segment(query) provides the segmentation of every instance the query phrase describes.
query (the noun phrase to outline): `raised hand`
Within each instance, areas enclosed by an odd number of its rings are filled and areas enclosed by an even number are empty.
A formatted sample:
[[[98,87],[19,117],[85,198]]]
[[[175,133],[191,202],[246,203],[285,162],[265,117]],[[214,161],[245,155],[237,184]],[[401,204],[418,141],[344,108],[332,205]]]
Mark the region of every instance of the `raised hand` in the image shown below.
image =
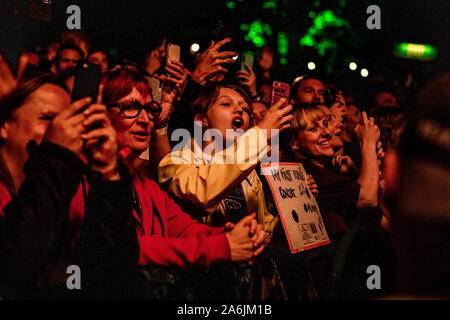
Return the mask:
[[[251,97],[254,97],[258,95],[258,93],[256,83],[256,76],[253,70],[249,65],[245,63],[245,66],[247,70],[240,70],[236,72],[236,78],[240,80],[241,80],[241,84],[246,87]]]
[[[231,41],[231,38],[227,38],[216,43],[216,45],[213,40],[208,49],[202,54],[198,63],[191,75],[191,78],[199,84],[204,85],[210,80],[214,77],[219,74],[224,74],[229,71],[223,66],[236,62],[231,58],[237,55],[237,53],[232,51],[227,51],[219,52],[220,48]]]
[[[116,138],[117,134],[108,117],[106,107],[101,104],[92,104],[86,111],[88,115],[87,119],[83,122],[83,126],[88,130],[80,136],[85,141],[84,152],[88,160],[91,170],[102,173],[105,180],[114,180],[119,178],[117,168],[117,158],[118,146]]]
[[[84,141],[80,136],[85,132],[86,128],[83,124],[89,115],[88,109],[84,110],[83,109],[87,108],[92,99],[90,97],[86,97],[74,102],[66,109],[57,114],[47,128],[43,141],[53,143],[61,146],[69,150],[77,155],[81,153]]]
[[[270,130],[277,130],[282,131],[290,127],[290,123],[293,118],[291,112],[293,108],[291,104],[285,107],[282,107],[286,100],[285,98],[281,98],[279,101],[269,108],[265,114],[263,119],[257,124],[260,129],[267,129],[267,136],[268,142],[272,134]]]
[[[99,172],[103,175],[103,180],[119,180],[120,176],[118,170],[118,151],[117,134],[111,123],[107,114],[106,106],[101,103],[102,99],[102,88],[100,88],[99,95],[97,99],[98,103],[90,105],[88,109],[85,111],[86,119],[82,125],[87,129],[81,136],[84,142],[84,153],[88,160],[91,170]]]
[[[264,47],[261,53],[261,57],[258,57],[257,60],[258,64],[262,70],[266,72],[270,70],[272,66],[273,62],[273,58],[274,54],[272,49],[271,48],[266,46],[267,47]]]
[[[0,52],[0,104],[9,96],[10,96],[15,89],[17,85],[18,81],[14,76],[12,71],[6,60]]]
[[[366,112],[362,112],[362,122],[361,124],[357,124],[355,128],[355,133],[357,136],[361,144],[368,143],[372,143],[376,146],[380,136],[380,132],[379,128],[375,125],[373,117],[368,118]]]

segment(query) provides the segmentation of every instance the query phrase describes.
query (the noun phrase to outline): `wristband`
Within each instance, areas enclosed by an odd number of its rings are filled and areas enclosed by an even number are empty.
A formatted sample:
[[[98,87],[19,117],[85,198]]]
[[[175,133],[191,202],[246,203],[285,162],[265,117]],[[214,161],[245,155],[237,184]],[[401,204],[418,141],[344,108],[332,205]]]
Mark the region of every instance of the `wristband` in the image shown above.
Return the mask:
[[[166,135],[168,130],[168,128],[166,125],[165,127],[154,130],[153,130],[152,134],[154,135],[163,136],[161,135]]]

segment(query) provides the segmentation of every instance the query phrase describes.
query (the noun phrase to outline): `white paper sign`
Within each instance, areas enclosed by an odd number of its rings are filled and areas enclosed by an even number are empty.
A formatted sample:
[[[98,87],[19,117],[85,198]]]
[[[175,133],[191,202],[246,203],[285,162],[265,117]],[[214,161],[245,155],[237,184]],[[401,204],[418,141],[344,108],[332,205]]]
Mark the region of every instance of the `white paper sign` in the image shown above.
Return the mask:
[[[317,202],[307,186],[306,177],[306,173],[303,167],[300,163],[280,163],[276,164],[262,164],[261,166],[263,173],[269,184],[288,240],[291,252],[295,253],[325,245],[330,243]]]

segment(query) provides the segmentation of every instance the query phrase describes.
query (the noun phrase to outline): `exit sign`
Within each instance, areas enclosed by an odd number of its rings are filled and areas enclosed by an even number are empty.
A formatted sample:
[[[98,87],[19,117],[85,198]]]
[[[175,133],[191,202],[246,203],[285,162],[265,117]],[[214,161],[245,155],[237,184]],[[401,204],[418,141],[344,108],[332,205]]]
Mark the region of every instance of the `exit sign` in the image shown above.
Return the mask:
[[[437,56],[437,51],[438,53],[437,47],[430,45],[426,44],[404,43],[397,43],[394,47],[394,56],[402,58],[418,60],[431,61],[435,60]]]

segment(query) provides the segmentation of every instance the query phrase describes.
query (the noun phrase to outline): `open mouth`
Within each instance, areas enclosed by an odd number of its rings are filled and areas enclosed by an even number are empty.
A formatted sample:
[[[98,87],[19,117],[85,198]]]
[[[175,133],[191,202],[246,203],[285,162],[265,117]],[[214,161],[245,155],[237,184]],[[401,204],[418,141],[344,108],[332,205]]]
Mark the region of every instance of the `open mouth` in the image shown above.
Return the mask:
[[[242,118],[240,117],[235,117],[234,119],[233,117],[232,124],[232,128],[235,130],[242,129],[242,128],[244,124],[244,122]]]

